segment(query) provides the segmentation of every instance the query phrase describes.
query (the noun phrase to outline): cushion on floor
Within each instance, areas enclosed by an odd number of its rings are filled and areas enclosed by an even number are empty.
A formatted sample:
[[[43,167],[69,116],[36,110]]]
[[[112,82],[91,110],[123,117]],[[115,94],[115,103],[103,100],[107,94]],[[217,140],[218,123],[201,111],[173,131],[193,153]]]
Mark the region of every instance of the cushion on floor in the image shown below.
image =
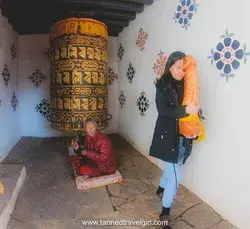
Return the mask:
[[[76,175],[76,172],[74,168],[73,163],[72,165],[75,175],[75,182],[78,190],[86,190],[88,189],[102,187],[107,185],[116,183],[121,182],[123,182],[123,178],[119,171],[117,169],[116,172],[113,174],[109,175],[105,175],[97,177],[85,179],[80,175]]]

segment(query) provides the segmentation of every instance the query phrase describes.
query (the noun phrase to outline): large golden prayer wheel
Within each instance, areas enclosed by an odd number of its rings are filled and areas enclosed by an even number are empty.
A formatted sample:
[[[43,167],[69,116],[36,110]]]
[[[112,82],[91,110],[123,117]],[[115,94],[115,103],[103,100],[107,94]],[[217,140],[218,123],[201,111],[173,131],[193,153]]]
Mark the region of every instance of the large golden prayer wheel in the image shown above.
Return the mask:
[[[108,87],[107,83],[108,71],[108,56],[107,52],[108,36],[106,25],[98,21],[84,18],[69,18],[71,19],[62,20],[53,25],[50,32],[51,63],[50,68],[51,80],[50,84],[51,94],[51,122],[52,128],[62,131],[79,131],[83,130],[85,119],[91,117],[96,120],[99,129],[107,128],[109,117],[107,108],[108,104]]]

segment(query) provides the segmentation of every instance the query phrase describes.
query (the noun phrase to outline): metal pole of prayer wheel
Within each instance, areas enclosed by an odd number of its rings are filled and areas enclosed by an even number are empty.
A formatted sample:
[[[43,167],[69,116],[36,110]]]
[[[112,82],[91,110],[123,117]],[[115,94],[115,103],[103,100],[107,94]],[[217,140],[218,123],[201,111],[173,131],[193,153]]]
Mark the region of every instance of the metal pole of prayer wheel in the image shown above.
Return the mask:
[[[91,117],[96,120],[98,129],[103,129],[107,127],[109,122],[112,117],[108,112],[107,108],[108,104],[108,86],[107,82],[108,74],[108,54],[107,52],[108,38],[107,26],[103,23],[92,19],[82,18],[70,18],[56,23],[50,28],[50,50],[51,54],[50,71],[51,80],[50,84],[51,96],[51,114],[50,119],[52,128],[66,132],[75,132],[83,130],[86,118]]]

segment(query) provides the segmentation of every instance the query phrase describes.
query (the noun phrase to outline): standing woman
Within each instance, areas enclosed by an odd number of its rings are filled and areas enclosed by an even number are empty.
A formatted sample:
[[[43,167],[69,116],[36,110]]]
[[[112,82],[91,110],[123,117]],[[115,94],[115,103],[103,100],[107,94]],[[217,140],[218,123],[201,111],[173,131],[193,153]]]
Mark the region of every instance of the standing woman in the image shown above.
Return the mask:
[[[163,76],[156,81],[156,105],[158,114],[152,142],[150,149],[150,156],[163,160],[163,172],[157,192],[158,196],[162,197],[163,208],[160,217],[160,221],[169,221],[170,210],[179,185],[180,175],[180,167],[190,154],[192,146],[192,141],[189,140],[180,135],[178,126],[179,119],[198,112],[199,107],[189,103],[186,107],[181,105],[184,93],[184,76],[183,67],[185,55],[184,53],[178,51],[172,53],[168,58]]]

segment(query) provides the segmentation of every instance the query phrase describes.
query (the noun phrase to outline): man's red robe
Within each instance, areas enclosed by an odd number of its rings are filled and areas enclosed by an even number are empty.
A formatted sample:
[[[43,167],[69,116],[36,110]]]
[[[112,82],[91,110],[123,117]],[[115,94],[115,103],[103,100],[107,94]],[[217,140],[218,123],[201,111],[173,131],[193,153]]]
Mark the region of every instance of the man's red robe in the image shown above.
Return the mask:
[[[73,160],[73,164],[75,168],[80,174],[85,175],[89,175],[90,177],[94,177],[102,175],[106,175],[115,173],[116,169],[116,162],[112,143],[110,139],[99,131],[96,131],[96,133],[94,137],[92,137],[88,135],[85,137],[84,146],[86,150],[86,155],[82,158],[84,159],[79,158],[79,156],[74,156]],[[83,160],[84,165],[81,165],[81,160]]]

